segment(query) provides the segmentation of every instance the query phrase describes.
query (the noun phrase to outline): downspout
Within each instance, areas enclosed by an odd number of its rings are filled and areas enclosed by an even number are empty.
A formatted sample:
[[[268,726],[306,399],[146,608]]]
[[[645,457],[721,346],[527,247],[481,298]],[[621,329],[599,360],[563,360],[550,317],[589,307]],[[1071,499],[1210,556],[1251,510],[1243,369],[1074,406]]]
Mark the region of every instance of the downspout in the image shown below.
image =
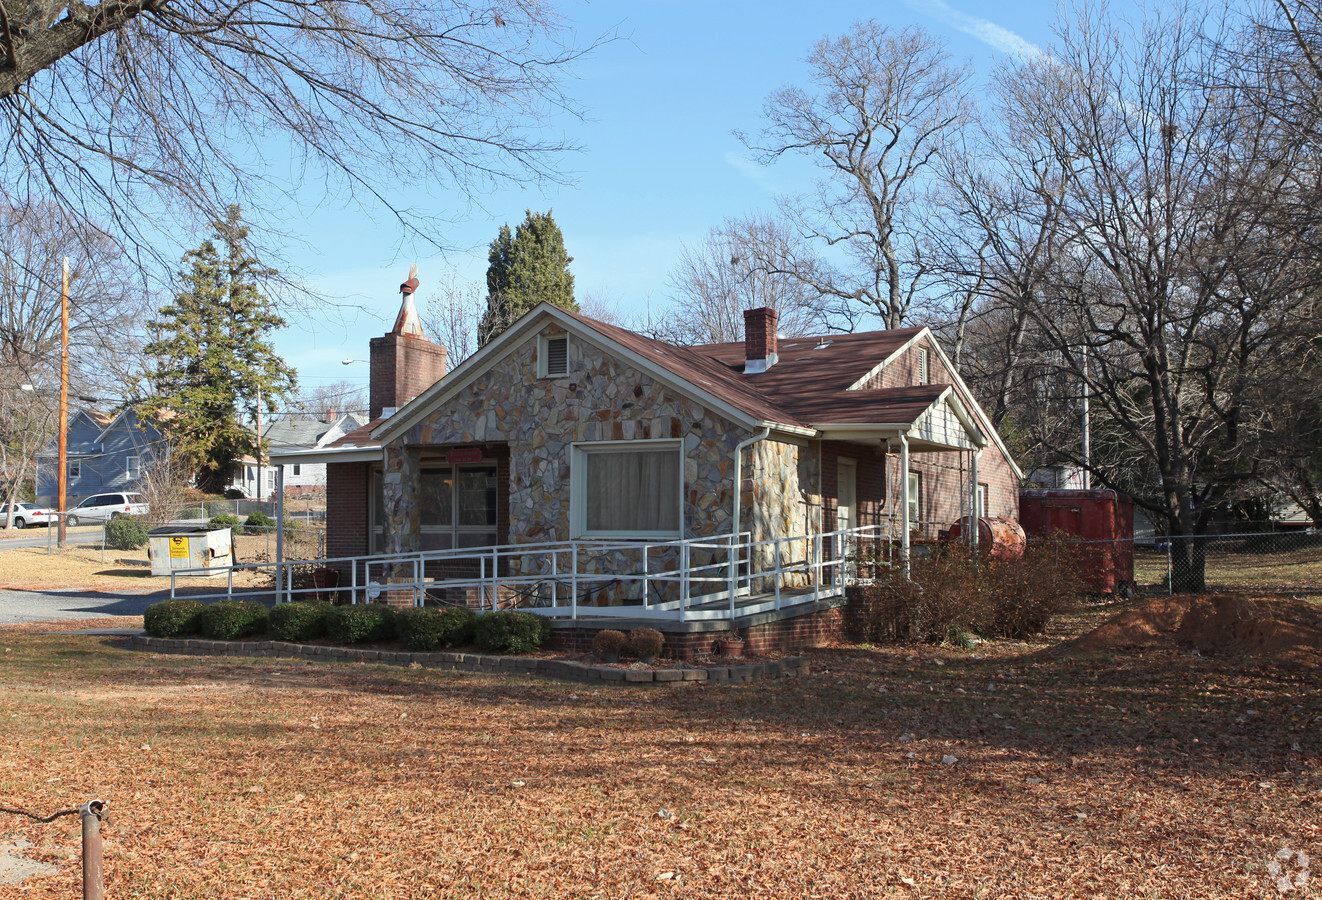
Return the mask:
[[[904,580],[909,582],[911,573],[910,556],[910,530],[911,524],[909,514],[910,493],[909,486],[909,467],[910,463],[908,439],[906,434],[902,432],[899,436],[900,444],[901,492],[901,569]]]
[[[741,519],[742,471],[742,452],[756,443],[765,439],[769,436],[770,426],[765,426],[761,432],[736,445],[734,452],[734,489],[732,527],[732,539],[738,542],[740,533]]]
[[[736,445],[734,453],[735,462],[733,475],[734,481],[733,511],[731,541],[728,557],[728,579],[732,622],[734,614],[738,577],[738,548],[740,540],[742,485],[742,452],[746,449],[768,437],[770,429],[768,425],[759,433]],[[749,583],[751,587],[751,552],[749,558]]]

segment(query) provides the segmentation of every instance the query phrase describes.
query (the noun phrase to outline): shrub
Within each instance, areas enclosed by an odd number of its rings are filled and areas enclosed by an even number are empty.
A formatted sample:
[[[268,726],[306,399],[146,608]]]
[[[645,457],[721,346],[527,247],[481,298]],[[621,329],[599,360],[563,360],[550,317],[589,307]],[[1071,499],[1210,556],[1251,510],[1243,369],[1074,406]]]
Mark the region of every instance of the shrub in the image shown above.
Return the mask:
[[[273,528],[276,524],[275,520],[271,517],[260,511],[256,511],[247,516],[246,525],[255,527],[266,528]]]
[[[488,652],[517,654],[529,652],[541,646],[552,634],[552,626],[549,620],[535,613],[499,611],[482,614],[477,617],[474,626],[474,640],[479,648]]]
[[[658,630],[648,627],[639,627],[630,631],[628,639],[628,648],[630,652],[645,661],[649,661],[661,653],[664,646],[664,637]]]
[[[326,629],[327,604],[308,602],[290,602],[276,605],[270,612],[270,631],[273,638],[288,641],[302,641],[319,637],[325,633]]]
[[[337,644],[350,644],[390,640],[396,636],[396,613],[390,606],[383,604],[332,606],[326,611],[326,632],[330,639]]]
[[[184,598],[176,598],[152,604],[144,612],[144,628],[148,635],[155,637],[171,637],[196,634],[201,631],[201,615],[206,607],[200,601]]]
[[[105,527],[105,539],[108,547],[120,550],[130,550],[139,548],[148,543],[150,526],[146,518],[135,516],[120,516],[109,520]]]
[[[211,517],[209,521],[212,526],[223,527],[230,527],[233,535],[237,536],[243,534],[243,529],[241,526],[241,521],[238,516],[231,514],[222,514]]]
[[[1023,558],[996,560],[979,559],[976,566],[963,546],[946,544],[927,556],[912,560],[910,581],[903,580],[898,567],[878,572],[878,583],[862,589],[860,600],[860,624],[864,639],[873,643],[944,642],[964,646],[970,642],[969,633],[1016,638],[1041,632],[1053,614],[1081,600],[1087,569],[1076,547],[1058,543],[1031,543]]]
[[[628,645],[628,639],[623,632],[613,629],[604,629],[593,635],[592,648],[597,655],[604,655],[617,654]]]
[[[201,631],[206,637],[221,640],[230,640],[266,631],[269,623],[269,610],[262,604],[254,601],[240,600],[222,600],[205,607],[200,616]]]
[[[458,646],[472,642],[476,615],[472,610],[462,607],[448,607],[443,609],[425,608],[405,610],[398,615],[397,628],[400,639],[408,649],[419,651],[430,651],[442,647]]]

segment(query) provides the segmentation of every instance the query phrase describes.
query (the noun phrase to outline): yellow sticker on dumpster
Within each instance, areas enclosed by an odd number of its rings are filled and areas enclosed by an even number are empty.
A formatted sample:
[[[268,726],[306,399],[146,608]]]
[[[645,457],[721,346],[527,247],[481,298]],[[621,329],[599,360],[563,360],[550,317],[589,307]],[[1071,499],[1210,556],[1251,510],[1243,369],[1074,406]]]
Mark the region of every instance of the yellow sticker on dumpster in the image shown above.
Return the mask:
[[[187,537],[178,537],[172,536],[169,538],[170,546],[170,558],[188,559],[188,541]]]

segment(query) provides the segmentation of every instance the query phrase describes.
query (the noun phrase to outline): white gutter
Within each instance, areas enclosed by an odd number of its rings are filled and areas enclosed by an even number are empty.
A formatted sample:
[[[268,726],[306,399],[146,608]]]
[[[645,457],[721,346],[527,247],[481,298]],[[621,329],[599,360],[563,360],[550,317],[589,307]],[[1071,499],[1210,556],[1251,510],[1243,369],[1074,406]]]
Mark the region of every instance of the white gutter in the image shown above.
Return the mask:
[[[734,452],[735,461],[734,470],[734,487],[732,529],[732,536],[735,541],[739,540],[741,521],[742,473],[742,451],[767,438],[770,432],[770,426],[765,426],[761,432],[738,444]]]

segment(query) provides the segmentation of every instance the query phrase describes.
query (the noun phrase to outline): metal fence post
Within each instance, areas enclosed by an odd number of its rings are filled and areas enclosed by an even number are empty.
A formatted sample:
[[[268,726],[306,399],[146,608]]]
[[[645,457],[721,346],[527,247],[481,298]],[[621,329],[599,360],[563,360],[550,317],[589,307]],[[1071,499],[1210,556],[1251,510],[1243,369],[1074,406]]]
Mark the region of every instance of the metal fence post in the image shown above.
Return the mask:
[[[1173,538],[1168,537],[1166,544],[1167,568],[1168,595],[1173,593],[1173,573],[1172,548]]]
[[[104,816],[104,803],[98,799],[93,799],[79,808],[82,825],[82,846],[83,896],[84,900],[101,900],[104,896],[104,884],[102,872],[103,853],[101,833],[101,822]]]

